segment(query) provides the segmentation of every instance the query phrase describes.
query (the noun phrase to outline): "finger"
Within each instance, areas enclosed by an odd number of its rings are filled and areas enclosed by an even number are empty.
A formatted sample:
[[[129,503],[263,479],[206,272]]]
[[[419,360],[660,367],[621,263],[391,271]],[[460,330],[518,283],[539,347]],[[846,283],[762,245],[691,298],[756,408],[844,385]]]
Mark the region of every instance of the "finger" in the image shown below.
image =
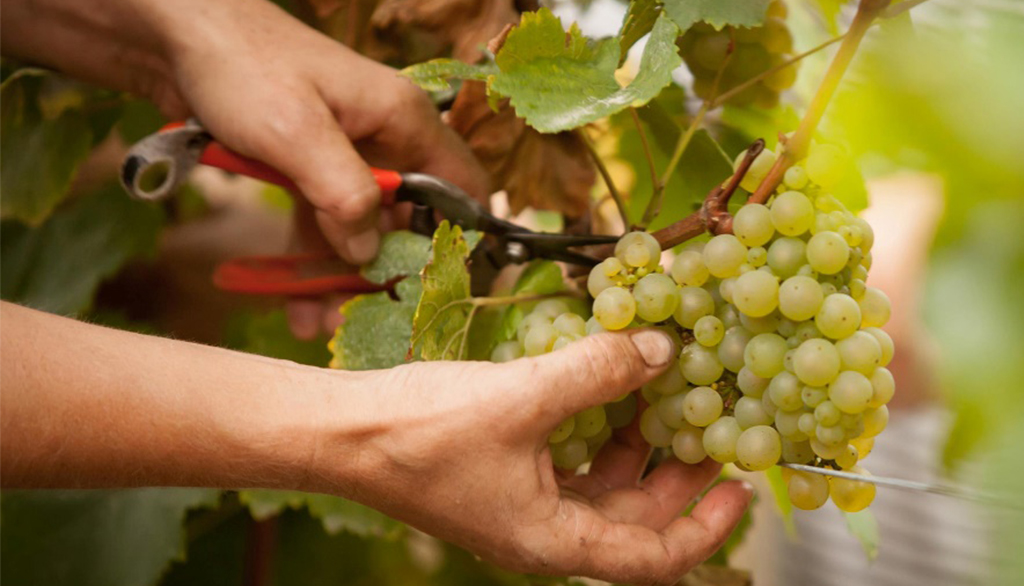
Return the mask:
[[[605,492],[615,489],[636,487],[648,461],[652,448],[643,438],[639,430],[639,419],[635,418],[628,426],[614,431],[611,437],[594,458],[587,474],[570,478],[562,485],[593,500]]]
[[[529,364],[533,370],[531,377],[538,382],[533,387],[533,392],[542,395],[535,400],[542,412],[534,419],[538,425],[549,431],[565,418],[591,407],[609,402],[641,386],[665,370],[673,360],[675,352],[673,342],[664,334],[654,329],[644,328],[625,333],[606,333],[584,338],[559,351],[524,361],[506,363],[505,368],[519,368]]]
[[[322,304],[319,300],[305,299],[291,299],[286,304],[285,308],[290,330],[295,337],[300,340],[312,340],[316,338],[320,331]]]

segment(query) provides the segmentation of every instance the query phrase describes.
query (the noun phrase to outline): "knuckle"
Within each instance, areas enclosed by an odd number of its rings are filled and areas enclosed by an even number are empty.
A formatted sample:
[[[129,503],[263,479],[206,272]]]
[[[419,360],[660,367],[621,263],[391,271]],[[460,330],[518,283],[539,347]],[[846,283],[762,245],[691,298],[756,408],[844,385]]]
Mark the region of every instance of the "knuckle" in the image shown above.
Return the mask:
[[[355,223],[373,214],[380,203],[380,188],[370,180],[356,185],[345,186],[339,195],[331,199],[325,204],[320,206],[322,210],[341,222],[350,223]]]
[[[638,377],[639,373],[636,367],[635,349],[626,336],[617,334],[603,334],[594,338],[596,342],[588,348],[585,362],[589,369],[592,376],[601,381],[617,383],[623,383]]]

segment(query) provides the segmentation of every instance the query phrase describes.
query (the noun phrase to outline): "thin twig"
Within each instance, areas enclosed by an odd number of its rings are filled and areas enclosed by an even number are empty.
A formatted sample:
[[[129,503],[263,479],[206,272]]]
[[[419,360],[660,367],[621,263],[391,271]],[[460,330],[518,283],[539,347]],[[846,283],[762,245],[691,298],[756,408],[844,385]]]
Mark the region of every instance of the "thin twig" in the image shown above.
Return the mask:
[[[615,202],[623,223],[624,229],[628,231],[630,227],[630,222],[623,198],[614,183],[606,166],[597,152],[595,146],[584,128],[581,128],[576,130],[579,137],[580,136],[605,183],[611,196]]]
[[[664,189],[664,185],[659,178],[657,172],[646,134],[636,109],[631,107],[629,110],[640,139],[645,158],[647,162],[652,182],[652,194],[641,220],[636,228],[642,229],[646,228],[658,213],[661,207],[662,194]]]
[[[723,186],[716,186],[706,198],[700,210],[702,222],[707,230],[714,234],[732,233],[732,226],[733,218],[728,211],[728,202],[737,189],[753,163],[765,147],[764,139],[758,139],[747,149],[742,160],[728,182]]]

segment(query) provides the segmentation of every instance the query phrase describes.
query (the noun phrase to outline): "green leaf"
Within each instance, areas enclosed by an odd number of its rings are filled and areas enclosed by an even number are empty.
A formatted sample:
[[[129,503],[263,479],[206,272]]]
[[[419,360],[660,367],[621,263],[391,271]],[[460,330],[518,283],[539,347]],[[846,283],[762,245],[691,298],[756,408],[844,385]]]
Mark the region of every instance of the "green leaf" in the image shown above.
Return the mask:
[[[719,30],[728,25],[744,27],[754,27],[763,24],[765,19],[767,8],[771,0],[663,0],[665,13],[673,20],[680,29],[684,31],[697,22],[706,22]]]
[[[135,257],[155,254],[162,217],[161,209],[150,204],[133,200],[115,184],[75,200],[56,212],[42,225],[34,228],[12,221],[4,222],[0,231],[0,294],[2,298],[54,313],[75,314],[87,309],[99,284],[105,279],[115,274],[125,262]]]
[[[218,510],[190,514],[186,527],[189,533],[189,542],[184,561],[175,561],[159,582],[160,586],[221,586],[229,584],[242,584],[245,570],[247,533],[253,522],[246,511],[233,507],[233,503],[226,503]]]
[[[846,521],[847,527],[850,532],[860,543],[869,561],[873,561],[877,558],[879,542],[879,533],[877,520],[869,508],[855,513],[843,512]]]
[[[71,108],[63,109],[52,117],[45,116],[40,103],[40,92],[44,76],[40,74],[19,72],[8,78],[0,89],[0,199],[0,217],[20,220],[33,225],[40,224],[67,194],[72,180],[80,164],[90,152],[92,144],[92,132],[89,122],[81,112]]]
[[[765,471],[765,474],[772,492],[786,532],[790,536],[796,536],[796,529],[793,520],[793,506],[788,495],[788,488],[781,474],[781,467],[775,466]]]
[[[397,278],[418,275],[429,259],[431,241],[428,237],[405,230],[386,233],[382,240],[379,254],[376,259],[361,269],[362,276],[375,283],[384,284]]]
[[[625,61],[629,49],[641,38],[650,32],[661,13],[663,8],[661,0],[631,0],[618,35],[620,47],[620,65]]]
[[[152,102],[145,100],[133,100],[126,104],[121,118],[118,123],[118,131],[126,143],[132,144],[159,130],[167,121]]]
[[[349,370],[367,370],[388,368],[404,363],[410,344],[413,319],[423,289],[418,276],[410,276],[397,283],[395,290],[398,299],[394,300],[385,292],[357,296],[344,304],[340,310],[346,320],[338,329],[328,346],[333,355],[330,367]]]
[[[408,78],[426,91],[436,92],[452,89],[448,80],[455,79],[486,81],[490,75],[497,73],[497,69],[493,63],[478,65],[468,64],[451,58],[441,58],[410,66],[400,71],[400,74]]]
[[[324,340],[318,339],[306,341],[297,339],[291,332],[286,313],[282,310],[276,310],[262,315],[250,314],[242,317],[243,323],[242,341],[239,346],[240,350],[269,357],[283,359],[314,366],[322,366],[327,365],[331,357]]]
[[[296,509],[307,508],[311,516],[320,520],[325,531],[332,535],[345,531],[364,537],[372,536],[392,539],[403,533],[404,525],[371,508],[343,498],[330,495],[292,491],[262,490],[247,490],[238,492],[241,502],[247,506],[255,519],[262,520],[279,515],[285,508]]]
[[[671,73],[682,63],[674,44],[680,30],[666,17],[660,17],[655,24],[643,54],[638,75],[627,87],[621,88],[614,77],[620,54],[618,43],[610,39],[594,43],[583,36],[575,23],[566,33],[559,19],[545,8],[535,13],[523,13],[521,24],[511,31],[495,59],[501,71],[490,80],[490,90],[509,98],[518,115],[538,131],[548,133],[569,130],[600,119],[627,108],[646,104],[671,82]]]
[[[443,220],[433,236],[430,260],[421,273],[423,292],[416,310],[413,325],[412,346],[419,347],[423,360],[459,360],[467,355],[466,345],[473,306],[467,302],[471,299],[470,276],[466,265],[471,248],[462,235],[461,227],[451,225]]]
[[[136,586],[156,583],[172,561],[184,559],[185,533],[182,525],[188,510],[199,507],[212,507],[218,503],[220,491],[212,489],[151,489],[96,491],[7,491],[0,500],[3,523],[0,539],[3,561],[0,572],[3,583],[30,586]]]

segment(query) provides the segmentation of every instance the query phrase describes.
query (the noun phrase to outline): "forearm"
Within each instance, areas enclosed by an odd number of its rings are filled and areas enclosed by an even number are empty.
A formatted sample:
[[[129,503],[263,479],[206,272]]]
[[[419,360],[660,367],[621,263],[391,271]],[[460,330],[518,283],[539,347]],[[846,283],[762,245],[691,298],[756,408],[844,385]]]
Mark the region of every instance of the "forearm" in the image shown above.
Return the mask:
[[[323,483],[309,474],[322,475],[317,459],[323,442],[330,441],[333,481],[343,485],[346,477],[358,477],[360,438],[366,436],[374,412],[368,403],[370,375],[338,373],[240,353],[99,327],[4,303],[2,309],[2,356],[0,406],[3,439],[0,450],[3,487],[100,487],[157,485],[188,486],[306,488]]]

